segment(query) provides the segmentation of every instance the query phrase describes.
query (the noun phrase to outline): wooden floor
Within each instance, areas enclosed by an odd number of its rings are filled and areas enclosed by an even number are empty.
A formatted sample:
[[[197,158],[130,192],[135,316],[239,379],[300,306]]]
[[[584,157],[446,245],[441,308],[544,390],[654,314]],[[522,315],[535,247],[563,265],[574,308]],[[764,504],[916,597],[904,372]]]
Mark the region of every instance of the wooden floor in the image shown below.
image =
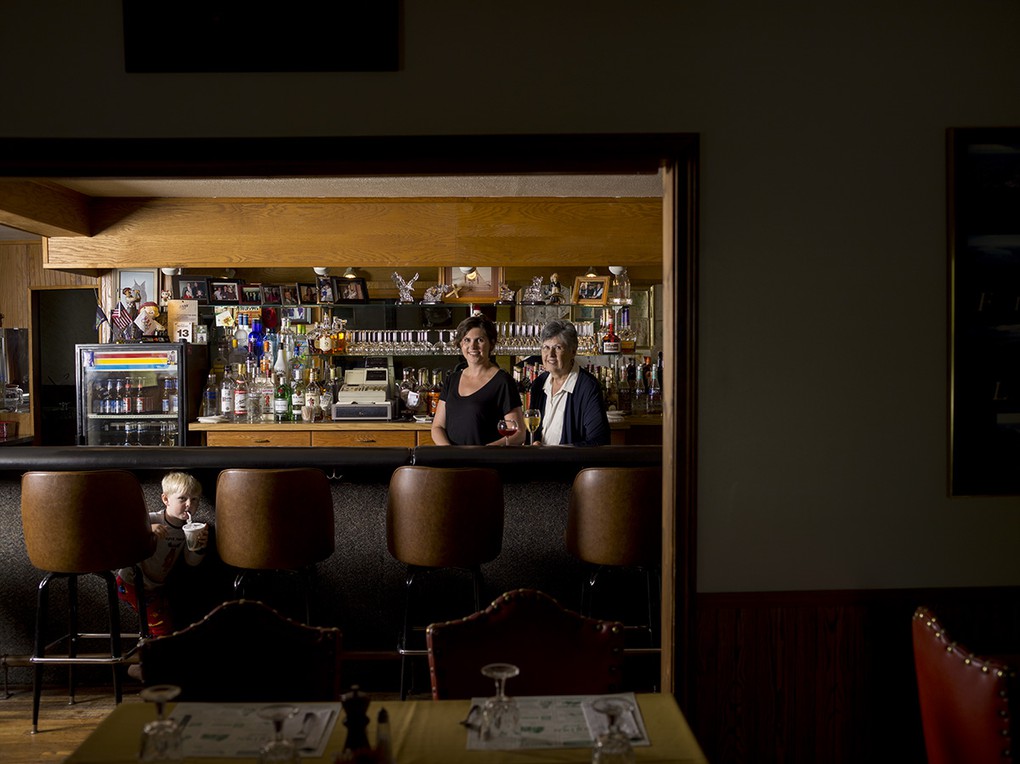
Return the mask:
[[[115,704],[112,690],[107,688],[95,689],[84,688],[77,691],[74,705],[69,705],[66,689],[49,688],[43,693],[40,711],[39,733],[32,735],[32,688],[10,686],[10,697],[0,699],[0,761],[4,764],[28,764],[63,761],[113,709]],[[142,685],[125,683],[123,702],[141,702],[138,692]]]

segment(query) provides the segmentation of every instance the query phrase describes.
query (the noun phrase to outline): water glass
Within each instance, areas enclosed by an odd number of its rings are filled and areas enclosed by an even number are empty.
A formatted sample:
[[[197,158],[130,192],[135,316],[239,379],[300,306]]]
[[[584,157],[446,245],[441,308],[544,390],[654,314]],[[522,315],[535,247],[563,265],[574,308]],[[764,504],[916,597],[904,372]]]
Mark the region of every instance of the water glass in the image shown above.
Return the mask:
[[[147,762],[183,762],[184,758],[182,750],[182,732],[176,721],[165,718],[165,704],[180,695],[180,688],[173,685],[156,685],[142,689],[140,695],[144,701],[155,703],[157,720],[144,724],[138,761]]]
[[[504,662],[485,665],[481,670],[483,675],[495,681],[496,692],[494,696],[487,699],[482,707],[482,718],[479,733],[482,738],[487,740],[500,739],[507,741],[518,741],[519,723],[519,712],[516,702],[505,694],[505,682],[519,674],[519,667]]]

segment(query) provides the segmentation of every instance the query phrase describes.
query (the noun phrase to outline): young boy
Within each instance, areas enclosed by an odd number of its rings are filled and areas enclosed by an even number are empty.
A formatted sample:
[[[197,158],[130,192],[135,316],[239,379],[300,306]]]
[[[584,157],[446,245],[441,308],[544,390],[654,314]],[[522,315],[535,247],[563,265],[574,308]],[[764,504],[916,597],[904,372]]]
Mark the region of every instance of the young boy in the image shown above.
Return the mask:
[[[148,628],[151,635],[159,636],[171,633],[175,630],[168,601],[163,586],[175,565],[182,556],[186,564],[194,566],[203,561],[208,539],[208,526],[199,531],[197,548],[193,551],[188,549],[183,528],[191,519],[190,511],[201,495],[201,486],[193,476],[178,471],[166,475],[162,481],[162,500],[165,507],[163,511],[148,513],[156,543],[153,555],[141,563]],[[136,582],[133,569],[129,567],[118,570],[116,579],[119,597],[137,610]]]

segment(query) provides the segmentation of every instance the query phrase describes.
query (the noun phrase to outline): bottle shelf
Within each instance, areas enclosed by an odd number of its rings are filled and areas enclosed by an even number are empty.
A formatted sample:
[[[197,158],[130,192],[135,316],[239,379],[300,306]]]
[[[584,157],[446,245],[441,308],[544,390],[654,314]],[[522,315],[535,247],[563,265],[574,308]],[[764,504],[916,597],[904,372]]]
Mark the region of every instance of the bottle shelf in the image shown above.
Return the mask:
[[[155,412],[153,413],[147,412],[145,413],[107,414],[99,414],[91,413],[87,414],[87,418],[91,420],[135,420],[139,419],[152,420],[158,420],[162,419],[171,420],[177,420],[179,414],[175,412],[173,413]]]

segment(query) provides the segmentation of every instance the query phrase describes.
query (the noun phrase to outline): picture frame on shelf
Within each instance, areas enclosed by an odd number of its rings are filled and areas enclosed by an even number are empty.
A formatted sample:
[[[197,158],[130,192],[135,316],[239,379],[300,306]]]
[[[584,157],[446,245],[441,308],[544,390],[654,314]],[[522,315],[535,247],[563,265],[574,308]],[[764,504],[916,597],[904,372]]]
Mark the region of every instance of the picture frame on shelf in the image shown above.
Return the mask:
[[[438,282],[454,289],[454,294],[444,295],[443,302],[451,303],[494,302],[499,299],[499,285],[504,279],[504,269],[500,267],[483,266],[474,268],[473,273],[464,273],[460,267],[440,267],[438,277]]]
[[[312,283],[298,283],[298,289],[299,305],[318,305],[318,300],[316,284]]]
[[[316,282],[317,300],[318,304],[335,304],[335,295],[333,278],[329,276],[318,276]]]
[[[209,298],[208,277],[204,276],[188,275],[176,275],[172,277],[172,292],[174,299],[192,299],[197,300],[199,304],[208,304]]]
[[[271,284],[264,284],[261,288],[261,300],[263,305],[282,305],[282,290],[281,285]]]
[[[336,302],[339,304],[363,304],[368,302],[368,291],[365,278],[356,278],[350,279],[341,277],[336,279],[335,290]]]
[[[575,304],[582,305],[607,305],[610,276],[579,276],[575,278],[574,293]]]
[[[222,279],[210,279],[209,283],[210,303],[218,305],[235,305],[239,304],[239,282],[236,280]]]
[[[148,302],[157,302],[159,297],[158,268],[150,269],[118,269],[117,274],[117,291],[115,297],[115,303],[120,301],[125,289],[130,289],[139,293],[138,305]]]
[[[239,287],[239,304],[244,305],[257,305],[262,303],[262,288],[261,284],[241,284]]]
[[[309,319],[308,311],[308,307],[285,307],[283,310],[283,315],[282,317],[287,319],[292,323],[299,324],[308,323]]]
[[[295,306],[300,304],[300,293],[297,283],[280,284],[281,294],[281,304],[285,306]]]

